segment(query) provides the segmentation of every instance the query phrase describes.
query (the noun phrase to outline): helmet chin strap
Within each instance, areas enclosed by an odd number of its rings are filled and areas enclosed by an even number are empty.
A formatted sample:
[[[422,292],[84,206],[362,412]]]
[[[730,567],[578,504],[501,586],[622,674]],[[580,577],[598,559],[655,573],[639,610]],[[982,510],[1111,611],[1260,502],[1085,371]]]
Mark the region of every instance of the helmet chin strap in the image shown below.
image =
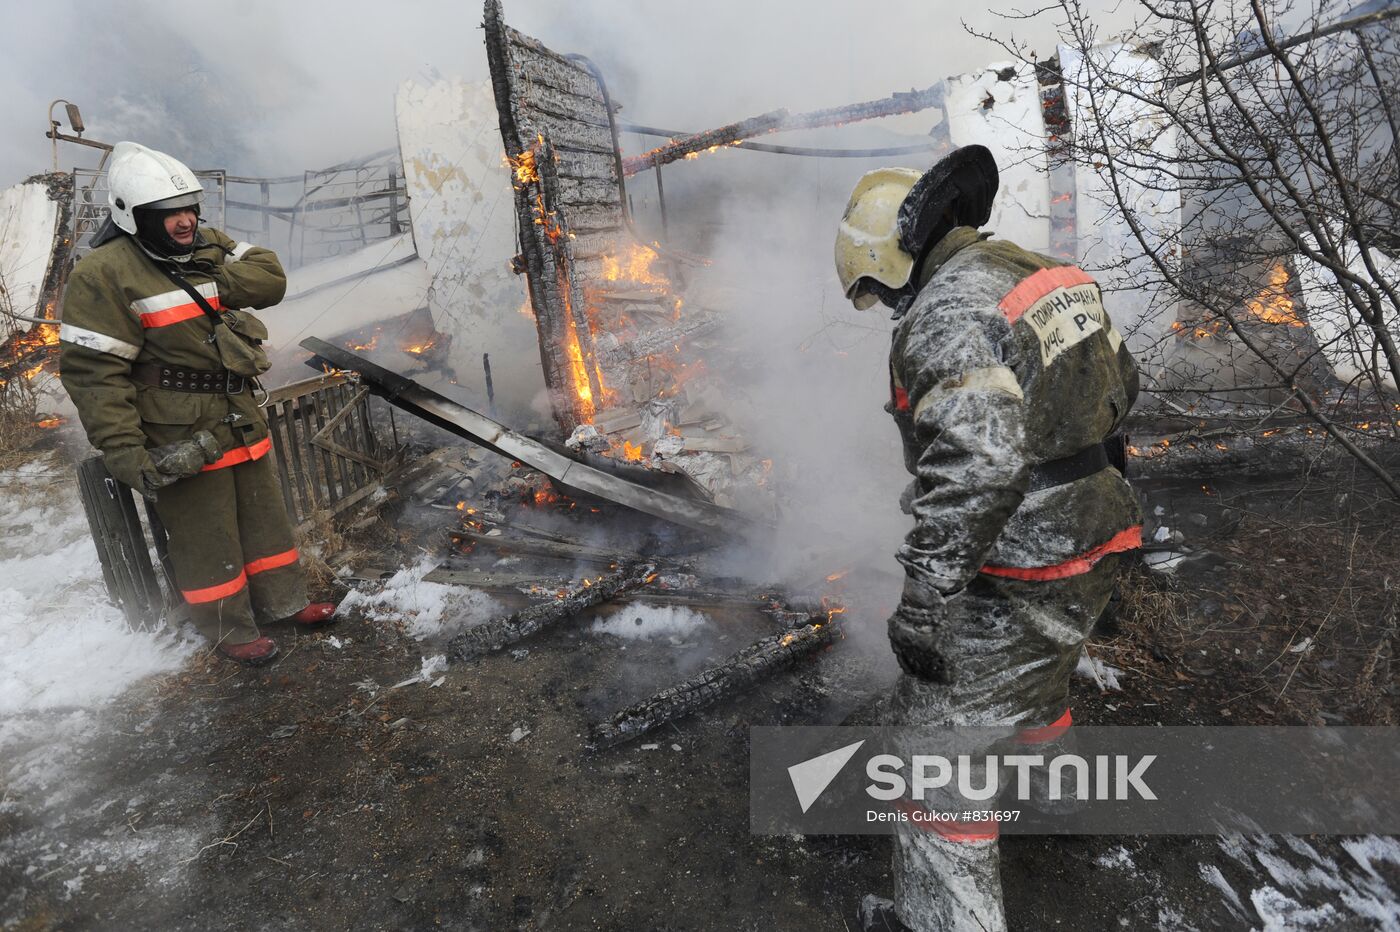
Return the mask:
[[[896,321],[900,320],[907,312],[911,306],[916,296],[915,291],[905,288],[902,295],[894,305],[890,319]]]
[[[898,320],[907,312],[917,294],[916,290],[911,283],[898,288],[894,288],[872,279],[867,279],[863,289],[875,295],[879,300],[893,311],[891,319]]]

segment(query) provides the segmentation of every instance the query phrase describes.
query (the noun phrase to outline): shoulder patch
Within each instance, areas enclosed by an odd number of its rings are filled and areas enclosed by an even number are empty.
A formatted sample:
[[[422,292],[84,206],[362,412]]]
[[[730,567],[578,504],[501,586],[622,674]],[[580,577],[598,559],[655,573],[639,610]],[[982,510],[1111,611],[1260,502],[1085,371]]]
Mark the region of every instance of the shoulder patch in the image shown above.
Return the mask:
[[[1001,299],[998,306],[1009,323],[1014,324],[1023,319],[1037,335],[1042,363],[1047,366],[1062,353],[1092,335],[1109,328],[1099,287],[1091,276],[1073,265],[1039,270],[1021,281]]]

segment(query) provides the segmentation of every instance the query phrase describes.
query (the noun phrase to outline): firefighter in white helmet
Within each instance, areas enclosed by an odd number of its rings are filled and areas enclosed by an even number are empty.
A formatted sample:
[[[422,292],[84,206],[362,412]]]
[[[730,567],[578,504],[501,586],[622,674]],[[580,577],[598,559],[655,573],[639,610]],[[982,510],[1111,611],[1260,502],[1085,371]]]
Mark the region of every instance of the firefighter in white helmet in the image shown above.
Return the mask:
[[[836,241],[836,265],[843,289],[858,309],[882,303],[894,312],[888,406],[902,435],[907,467],[914,478],[903,500],[915,523],[896,556],[907,571],[902,599],[889,624],[889,638],[903,670],[890,704],[891,724],[913,726],[1012,726],[1023,743],[1052,742],[1069,727],[1068,680],[1093,624],[1108,603],[1125,552],[1141,546],[1141,520],[1135,496],[1111,461],[1105,442],[1122,424],[1137,394],[1136,366],[1102,304],[1099,286],[1082,269],[977,231],[989,218],[999,179],[994,159],[981,145],[958,149],[927,172],[885,168],[862,177],[851,197]],[[867,929],[1004,931],[996,824],[913,820],[898,824],[893,902],[867,896],[860,913]]]
[[[275,467],[268,427],[257,400],[256,378],[267,370],[266,327],[245,309],[269,307],[282,299],[287,280],[275,253],[198,225],[203,186],[181,161],[133,142],[116,144],[108,173],[110,217],[94,238],[92,252],[76,264],[67,284],[61,311],[61,380],[73,400],[88,437],[113,476],[152,499],[166,532],[174,573],[194,623],[228,657],[249,664],[267,663],[277,655],[276,643],[260,634],[258,622],[289,618],[307,624],[329,621],[334,607],[324,603],[310,605]]]

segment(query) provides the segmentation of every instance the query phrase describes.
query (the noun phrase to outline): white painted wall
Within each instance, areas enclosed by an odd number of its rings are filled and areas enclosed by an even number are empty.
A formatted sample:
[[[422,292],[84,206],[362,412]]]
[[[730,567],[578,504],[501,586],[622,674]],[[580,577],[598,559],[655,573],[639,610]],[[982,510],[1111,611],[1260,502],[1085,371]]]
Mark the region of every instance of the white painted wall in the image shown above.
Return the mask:
[[[977,71],[948,79],[945,103],[951,140],[957,146],[980,144],[989,149],[997,163],[1001,179],[990,219],[984,228],[1031,251],[1046,252],[1049,248],[1049,191],[1043,115],[1033,67],[1025,63],[1001,62]],[[999,80],[998,73],[1014,67],[1015,74],[1010,81]]]
[[[47,316],[38,305],[44,279],[49,266],[58,214],[58,205],[49,199],[46,186],[38,183],[16,185],[0,192],[0,302],[14,314],[39,317]]]
[[[505,161],[496,108],[489,83],[445,79],[424,85],[411,80],[400,85],[396,100],[396,116],[415,242],[433,280],[426,297],[438,331],[452,335],[450,362],[456,373],[457,385],[476,402],[485,397],[481,355],[490,352],[498,407],[504,417],[514,410],[513,424],[543,401],[543,379],[534,320],[520,312],[526,301],[525,279],[509,270],[510,259],[518,252],[511,177]]]

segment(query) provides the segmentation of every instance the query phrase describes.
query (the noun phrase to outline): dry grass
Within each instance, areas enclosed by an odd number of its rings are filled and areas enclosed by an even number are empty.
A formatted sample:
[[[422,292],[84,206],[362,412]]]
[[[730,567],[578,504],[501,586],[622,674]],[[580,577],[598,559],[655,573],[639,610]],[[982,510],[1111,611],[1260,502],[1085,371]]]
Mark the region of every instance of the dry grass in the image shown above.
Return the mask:
[[[1211,572],[1193,570],[1189,561],[1172,577],[1137,568],[1124,577],[1120,612],[1121,636],[1100,646],[1116,663],[1142,670],[1161,684],[1195,683],[1210,691],[1212,710],[1235,722],[1388,725],[1400,722],[1393,666],[1400,626],[1400,559],[1393,505],[1380,510],[1290,523],[1263,514],[1245,513],[1226,539],[1214,542],[1209,549],[1222,560]]]
[[[17,377],[0,381],[0,469],[12,469],[31,457],[34,448],[45,435],[46,431],[36,426],[39,393],[31,381],[22,377]]]

